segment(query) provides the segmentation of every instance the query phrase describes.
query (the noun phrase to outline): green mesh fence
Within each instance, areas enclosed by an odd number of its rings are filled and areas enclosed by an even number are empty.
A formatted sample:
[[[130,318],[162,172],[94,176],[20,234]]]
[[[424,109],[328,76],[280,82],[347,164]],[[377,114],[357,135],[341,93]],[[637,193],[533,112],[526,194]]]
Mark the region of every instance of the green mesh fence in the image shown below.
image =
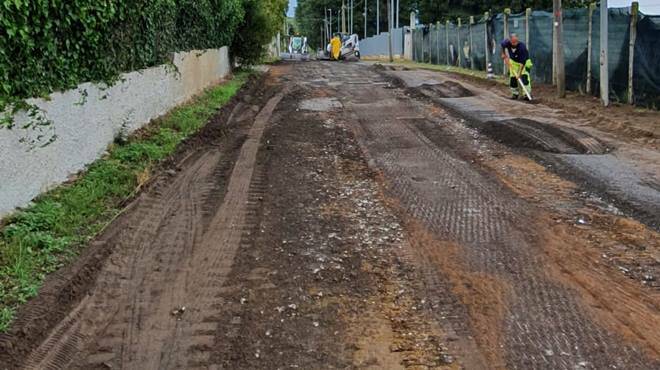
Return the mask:
[[[645,16],[640,19],[637,28],[637,36],[635,46],[633,83],[634,83],[634,97],[636,102],[642,102],[651,107],[656,109],[660,109],[660,16]]]
[[[486,48],[486,24],[485,20],[483,20],[478,22],[471,27],[471,63],[470,65],[472,69],[481,70],[486,70],[486,55],[487,51]]]
[[[482,19],[471,25],[463,24],[460,28],[455,24],[425,25],[413,30],[413,59],[419,62],[450,65],[479,70],[487,70],[486,53],[496,74],[504,74],[504,66],[500,56],[500,43],[505,38],[504,15],[498,14],[487,19]],[[598,9],[594,10],[592,18],[592,36],[591,81],[587,77],[589,12],[587,8],[564,10],[564,53],[567,89],[585,93],[590,82],[592,94],[599,94],[600,74],[599,66],[600,40],[600,14]],[[656,108],[660,107],[660,56],[660,16],[649,16],[639,13],[637,29],[637,37],[635,45],[633,85],[636,104]],[[508,31],[517,33],[521,41],[527,44],[534,66],[531,73],[533,81],[552,84],[553,68],[552,58],[553,18],[552,13],[544,11],[532,11],[528,25],[525,13],[508,15]],[[628,93],[628,75],[630,28],[630,8],[609,8],[608,53],[610,99],[624,102]]]

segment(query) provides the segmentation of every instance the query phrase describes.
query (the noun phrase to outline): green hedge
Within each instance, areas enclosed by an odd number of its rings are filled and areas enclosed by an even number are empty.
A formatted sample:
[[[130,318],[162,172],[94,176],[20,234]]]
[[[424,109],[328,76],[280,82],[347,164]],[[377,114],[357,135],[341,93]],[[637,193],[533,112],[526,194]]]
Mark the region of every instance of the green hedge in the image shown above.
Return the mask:
[[[220,47],[231,44],[235,30],[243,20],[244,12],[241,0],[0,0],[0,111],[10,104],[15,104],[26,98],[44,96],[54,91],[69,89],[85,81],[111,82],[122,73],[165,63],[170,52]]]

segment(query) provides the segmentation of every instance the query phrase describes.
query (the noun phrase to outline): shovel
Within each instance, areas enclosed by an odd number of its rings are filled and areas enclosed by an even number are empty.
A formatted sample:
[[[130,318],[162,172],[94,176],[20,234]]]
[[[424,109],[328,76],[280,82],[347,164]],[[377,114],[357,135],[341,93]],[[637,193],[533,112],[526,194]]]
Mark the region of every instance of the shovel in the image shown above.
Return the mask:
[[[519,74],[516,74],[515,76],[518,83],[522,88],[525,94],[531,103],[532,99],[532,98],[530,94],[525,86],[522,81]],[[510,70],[511,68],[510,59],[507,58],[507,63]]]

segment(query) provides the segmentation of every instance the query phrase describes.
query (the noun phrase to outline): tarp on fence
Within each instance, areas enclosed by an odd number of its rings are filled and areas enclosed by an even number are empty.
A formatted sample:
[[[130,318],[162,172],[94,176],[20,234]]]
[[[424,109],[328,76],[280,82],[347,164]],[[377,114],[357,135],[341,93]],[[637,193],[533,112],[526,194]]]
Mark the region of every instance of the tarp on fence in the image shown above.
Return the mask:
[[[660,110],[660,16],[641,16],[637,28],[637,36],[635,46],[633,83],[634,85],[634,96],[635,102]]]
[[[360,51],[362,56],[383,56],[389,54],[388,35],[387,31],[382,33],[362,40],[360,40]],[[404,41],[404,28],[393,28],[392,51],[394,55],[403,55]]]

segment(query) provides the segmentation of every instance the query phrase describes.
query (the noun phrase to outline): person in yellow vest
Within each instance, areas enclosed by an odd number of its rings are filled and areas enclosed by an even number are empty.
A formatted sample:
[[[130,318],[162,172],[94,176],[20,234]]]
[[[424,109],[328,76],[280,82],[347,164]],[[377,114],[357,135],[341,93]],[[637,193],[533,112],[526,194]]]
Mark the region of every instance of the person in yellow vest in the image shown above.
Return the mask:
[[[340,56],[342,43],[340,34],[335,34],[330,43],[331,45],[331,58],[335,60],[339,60]]]
[[[520,95],[520,90],[523,90],[523,96],[525,100],[530,100],[532,91],[530,71],[533,65],[527,48],[525,44],[519,40],[516,34],[512,33],[509,39],[505,39],[501,44],[502,50],[501,56],[505,65],[509,67],[510,85],[513,100],[518,99]],[[519,82],[522,82],[521,87]]]

